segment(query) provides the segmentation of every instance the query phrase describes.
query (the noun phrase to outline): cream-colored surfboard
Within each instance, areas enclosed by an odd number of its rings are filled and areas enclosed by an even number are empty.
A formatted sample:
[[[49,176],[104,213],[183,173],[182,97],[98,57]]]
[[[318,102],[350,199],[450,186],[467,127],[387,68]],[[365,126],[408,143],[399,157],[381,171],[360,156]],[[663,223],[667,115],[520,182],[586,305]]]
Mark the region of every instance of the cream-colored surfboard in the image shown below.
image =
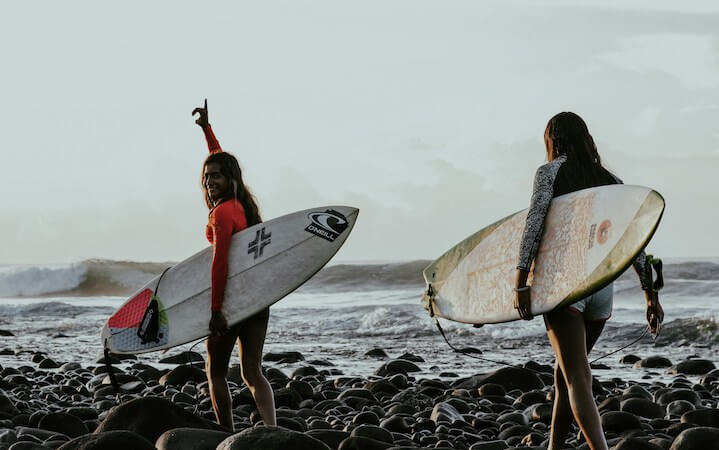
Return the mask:
[[[578,191],[553,199],[545,222],[544,234],[529,277],[533,314],[545,313],[559,306],[570,304],[597,291],[615,279],[628,268],[653,235],[663,214],[665,204],[661,194],[646,187],[625,185],[610,185]],[[523,210],[486,227],[459,243],[426,268],[423,273],[428,289],[422,303],[437,316],[459,322],[477,324],[496,323],[516,320],[520,318],[513,306],[515,277],[520,243],[528,210]]]

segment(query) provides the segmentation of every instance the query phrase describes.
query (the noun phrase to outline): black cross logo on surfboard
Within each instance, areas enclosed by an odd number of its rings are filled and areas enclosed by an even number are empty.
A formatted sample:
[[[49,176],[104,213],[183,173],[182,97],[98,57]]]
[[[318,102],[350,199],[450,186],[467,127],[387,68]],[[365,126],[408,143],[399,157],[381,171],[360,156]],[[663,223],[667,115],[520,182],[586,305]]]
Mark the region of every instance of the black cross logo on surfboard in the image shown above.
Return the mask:
[[[265,247],[271,243],[271,232],[265,233],[265,226],[261,230],[257,230],[256,233],[255,239],[249,243],[248,248],[248,254],[254,254],[254,260],[263,255],[264,246]]]

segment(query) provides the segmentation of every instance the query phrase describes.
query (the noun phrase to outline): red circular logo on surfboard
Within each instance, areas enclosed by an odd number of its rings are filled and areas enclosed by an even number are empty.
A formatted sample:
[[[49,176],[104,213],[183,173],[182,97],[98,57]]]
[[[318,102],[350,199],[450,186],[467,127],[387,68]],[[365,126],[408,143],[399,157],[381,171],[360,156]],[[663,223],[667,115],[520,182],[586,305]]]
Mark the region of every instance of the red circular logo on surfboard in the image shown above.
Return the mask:
[[[611,220],[604,220],[599,226],[597,232],[597,240],[600,245],[605,243],[609,237],[609,233],[611,226]]]

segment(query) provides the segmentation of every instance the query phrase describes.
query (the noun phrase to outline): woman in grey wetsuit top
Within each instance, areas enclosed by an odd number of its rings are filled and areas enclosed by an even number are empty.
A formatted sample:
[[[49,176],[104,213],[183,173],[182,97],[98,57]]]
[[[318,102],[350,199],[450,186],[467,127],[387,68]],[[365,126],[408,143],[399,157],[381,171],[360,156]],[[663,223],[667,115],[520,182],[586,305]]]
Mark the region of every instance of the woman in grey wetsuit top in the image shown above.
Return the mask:
[[[592,377],[587,355],[599,337],[606,321],[612,313],[613,288],[611,284],[598,292],[569,306],[556,309],[544,315],[547,333],[556,357],[555,371],[555,396],[552,417],[549,449],[563,449],[573,417],[576,420],[591,449],[606,449],[607,445],[601,425],[600,416],[592,395]],[[515,306],[523,319],[531,319],[531,289],[526,284],[528,275],[541,241],[546,216],[553,197],[591,187],[621,183],[619,179],[603,167],[593,139],[584,121],[573,112],[561,112],[549,120],[544,137],[548,162],[537,169],[531,202],[521,243],[517,269]],[[643,251],[633,263],[646,298],[646,317],[651,331],[655,332],[664,315],[657,294],[652,289],[651,268]]]

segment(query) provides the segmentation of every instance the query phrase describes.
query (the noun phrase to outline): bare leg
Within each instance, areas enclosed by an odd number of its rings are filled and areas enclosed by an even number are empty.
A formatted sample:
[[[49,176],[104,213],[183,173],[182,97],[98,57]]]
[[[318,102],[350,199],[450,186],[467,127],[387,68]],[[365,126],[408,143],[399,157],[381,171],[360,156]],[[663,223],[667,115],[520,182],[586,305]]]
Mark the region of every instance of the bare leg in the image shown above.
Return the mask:
[[[206,342],[207,350],[206,372],[208,380],[211,399],[217,420],[219,424],[233,431],[234,431],[234,426],[232,414],[232,401],[226,379],[230,359],[236,338],[237,334],[231,329],[228,334],[221,336],[209,336]]]
[[[545,315],[548,336],[554,350],[565,388],[556,390],[555,406],[553,411],[552,428],[550,436],[550,449],[559,449],[563,447],[571,421],[567,421],[566,404],[568,402],[574,417],[592,450],[606,450],[607,445],[601,425],[599,413],[592,394],[592,378],[586,352],[596,341],[603,326],[590,325],[588,330],[581,315],[566,308],[561,308]],[[591,336],[586,335],[591,331]],[[555,421],[557,426],[555,431]]]
[[[270,384],[263,374],[261,368],[262,354],[269,317],[268,313],[261,312],[243,322],[239,332],[239,351],[241,362],[242,377],[252,394],[259,412],[265,425],[276,425],[276,418],[273,391]]]

